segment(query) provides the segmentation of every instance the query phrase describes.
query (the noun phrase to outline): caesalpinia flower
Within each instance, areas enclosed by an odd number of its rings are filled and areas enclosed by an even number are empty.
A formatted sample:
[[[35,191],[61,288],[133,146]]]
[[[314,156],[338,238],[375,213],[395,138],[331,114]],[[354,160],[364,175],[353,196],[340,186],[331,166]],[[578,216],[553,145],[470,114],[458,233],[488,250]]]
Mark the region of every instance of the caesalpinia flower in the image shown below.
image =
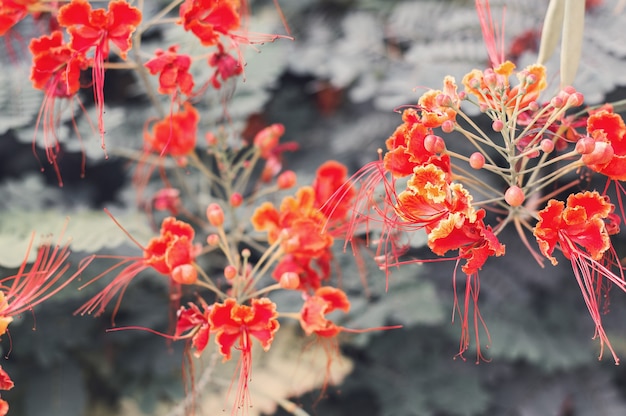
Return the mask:
[[[190,31],[196,35],[204,46],[212,46],[218,44],[220,35],[227,35],[231,32],[240,28],[241,23],[239,11],[240,5],[240,0],[185,0],[180,7],[180,22],[187,31]]]
[[[133,240],[143,251],[143,257],[125,257],[117,264],[94,278],[88,283],[83,288],[120,267],[125,266],[111,282],[76,312],[82,314],[95,312],[96,316],[102,314],[108,304],[116,295],[120,294],[115,306],[114,315],[119,308],[122,296],[127,286],[136,275],[145,270],[151,268],[169,277],[174,289],[180,285],[194,284],[197,280],[198,276],[194,261],[201,248],[193,242],[195,232],[190,225],[173,217],[168,217],[163,220],[160,231],[160,235],[151,239],[145,248]],[[97,256],[104,258],[116,258],[105,256]]]
[[[141,21],[141,12],[137,8],[130,6],[125,0],[116,0],[109,2],[107,10],[101,9],[92,10],[91,4],[86,0],[72,0],[70,3],[60,8],[57,17],[59,25],[66,28],[71,37],[70,44],[71,48],[81,54],[87,54],[93,47],[94,51],[92,67],[93,89],[97,108],[99,113],[98,126],[101,136],[103,150],[104,146],[104,127],[103,122],[104,100],[103,90],[104,86],[104,63],[108,58],[110,51],[110,41],[117,47],[119,56],[124,59],[131,47],[131,36]]]
[[[591,169],[606,176],[611,180],[620,181],[626,180],[626,125],[620,115],[612,112],[612,110],[602,110],[589,116],[587,123],[587,133],[593,140],[593,149],[589,153],[583,154],[582,161]]]
[[[4,35],[16,24],[23,19],[30,13],[30,9],[40,1],[38,0],[3,0],[0,6],[0,36]]]
[[[234,298],[228,298],[222,303],[215,303],[209,315],[211,331],[215,333],[215,340],[225,361],[230,359],[233,347],[240,351],[239,369],[240,373],[236,396],[237,400],[237,406],[244,408],[250,406],[248,388],[252,365],[252,339],[256,338],[264,350],[268,351],[271,346],[275,334],[280,327],[277,317],[276,306],[269,298],[252,299],[249,306],[240,304]]]
[[[565,257],[570,260],[584,299],[595,325],[596,334],[600,339],[602,350],[605,344],[611,352],[616,363],[620,362],[610,343],[602,325],[600,305],[606,296],[602,288],[606,287],[605,279],[626,292],[626,281],[616,253],[611,244],[610,235],[619,232],[618,224],[613,216],[614,206],[608,201],[608,197],[600,195],[597,191],[569,195],[566,205],[561,201],[551,199],[546,207],[538,213],[540,219],[533,230],[541,251],[554,265],[558,263],[552,253],[558,247]],[[610,270],[615,266],[618,270],[617,274]]]
[[[190,103],[185,102],[179,111],[167,116],[153,125],[151,131],[144,131],[144,142],[148,151],[158,153],[161,155],[182,156],[187,155],[195,149],[197,134],[197,128],[200,116],[197,110]]]
[[[179,45],[174,45],[169,47],[167,51],[160,49],[155,50],[155,57],[144,64],[153,76],[159,73],[159,86],[158,91],[162,94],[175,94],[179,91],[183,94],[190,96],[194,85],[193,76],[188,72],[191,65],[191,56],[178,53]]]

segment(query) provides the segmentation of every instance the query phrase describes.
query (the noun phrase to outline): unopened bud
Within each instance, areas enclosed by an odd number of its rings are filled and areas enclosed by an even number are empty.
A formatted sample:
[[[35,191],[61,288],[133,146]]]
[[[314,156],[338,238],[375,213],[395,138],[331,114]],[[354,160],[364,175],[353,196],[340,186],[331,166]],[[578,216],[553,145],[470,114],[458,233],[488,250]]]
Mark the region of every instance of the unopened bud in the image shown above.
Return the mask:
[[[445,143],[442,137],[434,135],[427,135],[424,139],[424,147],[429,153],[438,154],[445,150]]]
[[[543,139],[540,143],[541,150],[545,153],[550,153],[553,151],[555,146],[553,141],[549,139]]]
[[[193,265],[189,264],[184,264],[178,266],[173,269],[171,273],[171,277],[173,281],[179,284],[184,284],[188,285],[193,284],[197,282],[197,271]]]
[[[207,236],[207,244],[212,247],[215,247],[219,245],[220,239],[218,235],[216,234],[211,234]]]
[[[577,141],[575,148],[576,152],[582,155],[585,155],[591,153],[595,148],[596,143],[594,139],[588,136],[585,136]]]
[[[237,275],[237,270],[234,266],[230,265],[229,265],[224,268],[224,275],[226,279],[230,281],[236,277]]]
[[[243,197],[241,194],[236,192],[237,193],[233,193],[230,198],[230,202],[231,206],[235,207],[239,207],[243,202]]]
[[[596,142],[594,150],[590,153],[583,155],[582,160],[586,165],[602,165],[606,164],[610,162],[614,156],[614,150],[611,144],[606,142]]]
[[[284,289],[297,289],[300,285],[300,279],[297,273],[293,272],[284,272],[280,277],[279,282],[280,286]]]
[[[524,191],[523,193],[522,189],[518,186],[511,186],[506,190],[504,197],[505,201],[511,206],[514,207],[521,206],[525,199]]]
[[[568,106],[573,107],[577,107],[582,105],[584,101],[584,97],[582,93],[577,92],[572,94],[568,97],[567,104]]]
[[[535,112],[539,110],[539,104],[535,101],[531,101],[528,105],[529,110],[533,112]]]
[[[559,108],[563,107],[564,103],[564,101],[562,97],[556,96],[551,99],[550,104],[555,108]]]
[[[287,170],[279,175],[277,179],[277,184],[280,189],[288,189],[292,187],[296,184],[297,178],[295,171]]]
[[[445,94],[438,94],[436,98],[436,103],[441,107],[451,107],[453,104],[451,97]]]
[[[500,132],[502,131],[504,127],[504,123],[500,120],[494,120],[492,124],[492,129],[496,132]]]
[[[224,213],[222,209],[219,204],[215,203],[211,203],[207,208],[206,213],[207,218],[210,224],[216,227],[221,227],[224,222]]]
[[[454,132],[455,124],[452,120],[447,120],[443,122],[441,126],[442,131],[446,133],[451,133],[453,130]]]
[[[484,167],[485,163],[485,159],[484,155],[479,152],[474,152],[470,157],[469,162],[470,166],[474,169],[480,169]]]

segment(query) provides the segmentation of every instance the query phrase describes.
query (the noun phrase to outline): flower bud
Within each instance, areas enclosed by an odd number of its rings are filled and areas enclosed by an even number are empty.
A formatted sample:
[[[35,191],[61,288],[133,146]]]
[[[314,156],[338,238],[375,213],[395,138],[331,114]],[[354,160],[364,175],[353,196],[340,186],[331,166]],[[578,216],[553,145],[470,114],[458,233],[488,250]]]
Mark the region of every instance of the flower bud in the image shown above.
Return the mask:
[[[594,139],[588,136],[586,136],[578,140],[575,147],[576,152],[583,155],[591,153],[595,148],[596,143]]]
[[[211,234],[207,236],[207,244],[212,247],[215,247],[219,245],[220,239],[218,235],[216,234]]]
[[[452,120],[447,120],[443,122],[441,126],[442,131],[446,133],[451,133],[453,130],[454,132],[455,124]]]
[[[469,163],[472,168],[477,170],[482,168],[485,164],[485,159],[484,155],[479,152],[475,152],[470,156]]]
[[[504,197],[505,200],[510,206],[515,207],[522,205],[525,199],[525,196],[522,190],[519,186],[511,186],[506,190]]]
[[[539,110],[539,104],[535,101],[531,101],[528,105],[529,110],[533,112],[535,112]]]
[[[206,214],[207,218],[210,224],[216,227],[221,227],[224,222],[224,213],[221,207],[216,203],[212,203],[207,207]]]
[[[239,193],[236,192],[232,194],[230,198],[230,202],[231,206],[235,207],[239,207],[243,202],[243,196]]]
[[[197,282],[197,271],[193,265],[189,264],[184,264],[176,267],[172,270],[171,275],[172,280],[179,284],[193,284]]]
[[[300,285],[300,279],[297,273],[293,272],[286,272],[281,275],[279,282],[280,286],[285,289],[297,289]]]
[[[224,268],[224,275],[227,280],[230,281],[236,277],[237,275],[237,270],[234,266],[230,265],[229,265]]]
[[[540,147],[543,152],[546,153],[551,153],[554,149],[555,146],[553,141],[549,139],[543,139],[540,143]]]
[[[297,178],[296,174],[294,171],[288,170],[284,172],[283,172],[278,176],[277,180],[277,184],[280,189],[288,189],[292,187],[296,184]]]
[[[614,156],[614,150],[611,144],[606,142],[596,142],[594,150],[590,153],[582,155],[582,161],[587,165],[602,165],[606,164],[610,162]]]
[[[442,137],[434,135],[427,135],[424,139],[424,147],[429,153],[438,154],[445,150],[445,143]]]
[[[500,132],[502,131],[504,127],[504,123],[500,120],[494,120],[492,124],[492,129],[496,132]]]

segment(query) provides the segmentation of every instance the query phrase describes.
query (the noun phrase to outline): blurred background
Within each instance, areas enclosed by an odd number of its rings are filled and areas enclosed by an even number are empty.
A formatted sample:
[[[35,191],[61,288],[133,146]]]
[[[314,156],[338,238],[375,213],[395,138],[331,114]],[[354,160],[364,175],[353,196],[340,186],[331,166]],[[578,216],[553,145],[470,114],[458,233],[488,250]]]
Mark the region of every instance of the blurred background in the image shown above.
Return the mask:
[[[480,341],[488,361],[476,365],[474,350],[457,359],[460,325],[453,322],[452,262],[408,266],[392,271],[387,292],[385,274],[367,259],[367,291],[349,249],[346,255],[338,241],[336,267],[353,305],[351,313],[338,323],[351,329],[401,324],[400,330],[342,336],[340,348],[333,357],[337,368],[324,395],[314,389],[322,383],[327,358],[295,329],[286,331],[267,356],[256,354],[250,415],[286,415],[274,404],[288,398],[313,415],[414,416],[498,415],[517,416],[617,416],[626,414],[626,372],[606,355],[599,361],[599,341],[591,339],[594,328],[568,262],[540,269],[514,233],[502,233],[507,256],[490,259],[481,273],[480,307],[492,340],[488,349],[486,333]],[[445,75],[461,76],[473,68],[484,68],[488,63],[473,0],[278,0],[295,40],[283,39],[245,50],[245,82],[230,83],[198,100],[203,132],[226,120],[249,141],[257,130],[272,123],[283,123],[287,129],[282,141],[298,141],[300,149],[285,156],[284,168],[296,170],[301,185],[310,183],[318,166],[328,159],[340,160],[353,172],[378,157],[376,151],[401,122],[398,107],[415,104],[425,88],[440,88]],[[97,119],[89,87],[82,90],[87,115],[74,103],[66,103],[57,134],[64,151],[59,161],[64,183],[61,189],[50,165],[42,171],[31,147],[43,95],[29,84],[28,38],[42,31],[43,22],[25,20],[0,45],[0,276],[13,274],[23,258],[31,232],[58,235],[69,216],[66,235],[72,237],[74,265],[89,254],[138,255],[142,253],[102,211],[106,206],[139,242],[147,242],[163,215],[145,216],[150,197],[160,186],[157,178],[145,188],[146,201],[138,202],[132,179],[142,144],[144,120],[156,116],[135,75],[129,71],[107,71],[105,85],[107,145],[110,157],[106,159],[87,121]],[[185,414],[181,403],[191,387],[183,382],[183,342],[171,342],[145,331],[108,332],[112,317],[73,316],[73,312],[105,284],[104,280],[81,290],[66,290],[10,325],[10,335],[3,336],[3,365],[17,385],[2,396],[11,403],[11,415],[37,416],[168,415]],[[574,85],[590,105],[626,98],[626,34],[626,13],[620,0],[587,0],[582,62]],[[547,0],[499,0],[491,2],[495,22],[505,21],[505,53],[520,67],[535,62]],[[140,326],[168,332],[168,283],[147,270],[130,285],[115,322],[117,326]],[[230,411],[222,401],[235,368],[216,366],[213,352],[195,362],[197,394],[191,396],[201,405],[199,414],[212,415]],[[618,355],[626,358],[626,294],[613,290],[609,312],[602,320]],[[250,29],[262,33],[285,33],[272,0],[250,0]],[[183,41],[180,29],[158,26],[146,33],[144,42],[147,52]],[[549,94],[558,88],[558,53],[548,64]],[[98,260],[74,289],[112,264]],[[423,238],[413,238],[411,256],[428,256]],[[614,242],[618,255],[626,256],[626,241],[621,233]],[[156,13],[166,2],[146,1],[147,15]],[[45,162],[40,131],[35,153]],[[81,178],[82,145],[87,156],[85,175]],[[280,305],[298,304],[298,300],[283,296]],[[191,188],[201,179],[186,171]],[[84,142],[77,141],[72,112]],[[201,63],[193,68],[195,74],[207,74]],[[255,396],[254,385],[265,386],[268,390]],[[215,374],[202,370],[215,367]]]

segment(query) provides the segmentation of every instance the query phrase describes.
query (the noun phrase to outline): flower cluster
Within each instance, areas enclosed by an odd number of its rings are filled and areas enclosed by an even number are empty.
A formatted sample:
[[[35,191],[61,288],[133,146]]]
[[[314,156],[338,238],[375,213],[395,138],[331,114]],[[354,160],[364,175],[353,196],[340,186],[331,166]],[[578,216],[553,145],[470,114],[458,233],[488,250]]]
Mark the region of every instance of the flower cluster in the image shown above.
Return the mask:
[[[546,68],[535,63],[519,71],[511,61],[500,60],[494,55],[491,68],[470,71],[462,79],[463,90],[459,91],[454,77],[445,76],[442,90],[429,90],[420,97],[416,106],[403,110],[402,123],[386,141],[386,153],[364,167],[351,180],[360,187],[346,235],[347,242],[359,243],[362,230],[378,230],[376,259],[385,270],[407,263],[433,261],[429,259],[407,259],[400,234],[424,232],[431,252],[445,260],[454,260],[466,277],[463,307],[458,308],[462,324],[460,356],[470,347],[470,300],[474,301],[475,337],[484,321],[478,311],[479,272],[489,258],[505,255],[505,247],[497,237],[508,224],[513,225],[531,255],[542,266],[546,258],[556,265],[555,251],[559,251],[571,262],[602,347],[608,346],[616,363],[618,359],[604,331],[599,310],[608,282],[626,291],[623,269],[611,242],[611,235],[617,234],[624,214],[620,198],[624,191],[619,181],[626,179],[624,168],[626,124],[609,106],[575,110],[584,104],[584,97],[571,86],[564,87],[551,97],[540,97],[547,87]],[[570,193],[566,203],[555,198],[582,184],[579,172],[598,173],[609,178],[604,191],[586,191]],[[467,112],[472,105],[490,120],[491,130],[484,130]],[[620,201],[621,219],[607,193],[611,182],[615,183]],[[536,237],[539,251],[527,240],[530,232]],[[482,359],[480,345],[476,339],[478,357]],[[379,185],[382,189],[381,196],[373,190]],[[343,203],[340,192],[334,199]],[[466,142],[459,146],[460,136]],[[455,289],[455,308],[458,301]]]

